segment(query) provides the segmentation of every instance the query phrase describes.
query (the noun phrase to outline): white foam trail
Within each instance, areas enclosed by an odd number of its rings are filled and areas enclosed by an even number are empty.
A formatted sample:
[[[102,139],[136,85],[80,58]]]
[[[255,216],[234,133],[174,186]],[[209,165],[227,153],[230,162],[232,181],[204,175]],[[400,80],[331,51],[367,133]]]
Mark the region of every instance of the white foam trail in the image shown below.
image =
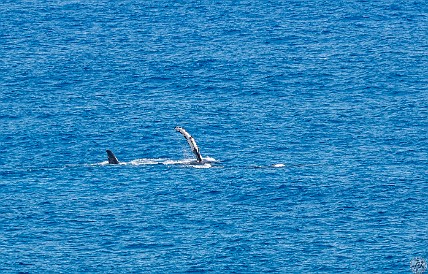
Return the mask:
[[[129,162],[126,164],[135,165],[151,165],[162,164],[166,159],[159,158],[157,159],[147,158],[143,158],[141,159],[136,159]]]
[[[120,162],[116,165],[112,165],[107,162],[109,161],[104,161],[99,163],[93,164],[88,164],[88,166],[104,166],[108,165],[111,166],[130,165],[134,166],[161,165],[178,165],[201,169],[216,167],[215,163],[219,163],[220,161],[214,158],[210,157],[204,157],[202,163],[195,161],[195,159],[191,158],[176,160],[169,159],[163,158],[143,158],[132,160],[128,162]],[[287,165],[283,163],[275,163],[277,164],[272,164],[268,166],[252,166],[252,168],[283,168]]]
[[[138,166],[151,165],[156,165],[160,164],[165,165],[179,165],[190,166],[196,168],[209,168],[213,166],[209,163],[218,162],[215,158],[207,157],[202,159],[207,162],[205,162],[201,163],[197,162],[192,158],[193,159],[186,159],[176,160],[161,158],[143,158],[132,160],[128,162],[121,162],[120,161],[118,165],[113,165],[111,166],[126,165]],[[107,161],[103,161],[103,162],[95,164],[91,164],[97,166],[101,166],[112,165]]]
[[[211,168],[212,166],[212,165],[208,163],[203,163],[205,164],[193,165],[191,166],[194,168],[203,169],[207,168]]]
[[[125,165],[127,164],[123,162],[119,162],[119,164],[109,164],[109,162],[108,161],[104,161],[99,163],[93,164],[88,164],[88,166],[104,166],[109,165],[114,166],[121,165]]]
[[[203,158],[204,161],[209,162],[220,162],[214,158],[208,156],[208,157]]]

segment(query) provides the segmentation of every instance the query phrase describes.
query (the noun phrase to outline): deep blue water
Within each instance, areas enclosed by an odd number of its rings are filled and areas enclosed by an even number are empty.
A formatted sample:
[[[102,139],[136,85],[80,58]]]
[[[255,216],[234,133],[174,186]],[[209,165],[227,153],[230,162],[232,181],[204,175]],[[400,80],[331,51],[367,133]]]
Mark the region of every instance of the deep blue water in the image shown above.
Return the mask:
[[[0,272],[5,273],[65,273],[88,272],[113,273],[181,272],[253,273],[270,272],[293,273],[411,273],[409,262],[414,257],[428,258],[428,5],[426,1],[321,1],[174,1],[2,0],[0,8]],[[203,156],[217,159],[216,164],[200,166],[184,164],[193,158],[185,139],[173,129],[179,124],[195,136]],[[107,165],[105,149],[112,149],[123,165]]]

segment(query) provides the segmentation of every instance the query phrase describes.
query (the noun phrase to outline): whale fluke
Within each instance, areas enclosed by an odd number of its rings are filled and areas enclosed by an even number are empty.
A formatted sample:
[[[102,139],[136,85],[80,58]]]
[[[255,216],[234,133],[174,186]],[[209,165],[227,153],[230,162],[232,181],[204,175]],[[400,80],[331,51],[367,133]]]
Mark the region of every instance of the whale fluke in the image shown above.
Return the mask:
[[[119,161],[118,160],[112,151],[108,150],[106,150],[108,158],[108,163],[111,164],[119,164]]]
[[[175,130],[179,132],[184,136],[188,143],[192,151],[196,157],[197,161],[198,162],[202,162],[202,157],[200,153],[200,151],[195,141],[195,140],[184,128],[180,127],[177,126],[176,128],[175,126]]]

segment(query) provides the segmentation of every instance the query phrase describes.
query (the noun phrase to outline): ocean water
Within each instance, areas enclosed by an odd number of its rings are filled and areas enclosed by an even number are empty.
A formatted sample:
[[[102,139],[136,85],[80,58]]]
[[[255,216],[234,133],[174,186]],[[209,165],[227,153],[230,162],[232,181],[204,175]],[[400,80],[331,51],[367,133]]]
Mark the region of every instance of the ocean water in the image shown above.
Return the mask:
[[[0,7],[0,273],[264,273],[412,273],[409,262],[416,257],[428,258],[428,5],[426,1],[321,1],[210,1],[2,0]],[[216,161],[210,164],[192,165],[193,156],[184,138],[173,129],[180,125],[195,137],[203,157]],[[121,165],[107,165],[106,149],[113,150]]]

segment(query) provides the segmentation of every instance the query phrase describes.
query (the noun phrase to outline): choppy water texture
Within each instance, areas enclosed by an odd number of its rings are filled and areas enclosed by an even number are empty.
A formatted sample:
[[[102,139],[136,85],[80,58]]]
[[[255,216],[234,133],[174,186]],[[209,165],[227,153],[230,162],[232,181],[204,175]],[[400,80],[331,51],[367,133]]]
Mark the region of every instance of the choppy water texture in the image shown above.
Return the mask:
[[[427,258],[428,230],[427,182],[428,146],[428,7],[426,1],[175,1],[3,0],[0,5],[0,269],[2,273],[61,273],[91,272],[114,273],[172,272],[393,273],[411,273],[410,262],[415,257]],[[218,161],[209,166],[191,165],[192,155],[183,137],[174,131],[175,126],[183,126],[195,137],[203,155]],[[107,166],[105,149],[111,149],[124,164]]]

